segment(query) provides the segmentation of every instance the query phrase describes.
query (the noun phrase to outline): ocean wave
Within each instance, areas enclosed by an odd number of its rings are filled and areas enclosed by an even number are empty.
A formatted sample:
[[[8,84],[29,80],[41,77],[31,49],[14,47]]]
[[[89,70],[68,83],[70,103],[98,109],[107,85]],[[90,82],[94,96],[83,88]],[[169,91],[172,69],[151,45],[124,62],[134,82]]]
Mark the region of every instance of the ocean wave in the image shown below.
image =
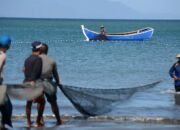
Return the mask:
[[[166,124],[180,124],[180,119],[173,118],[161,117],[151,117],[135,116],[98,116],[90,117],[86,117],[79,115],[61,115],[61,118],[64,120],[69,120],[73,119],[78,120],[95,121],[99,122],[106,121],[120,121],[118,122],[131,121],[145,123],[149,123]],[[14,120],[19,119],[26,119],[26,115],[22,114],[20,115],[13,115],[13,118]],[[54,117],[56,116],[49,114],[51,115],[44,115],[43,117],[46,119],[56,118]],[[36,115],[31,115],[32,118],[36,118],[38,116]]]
[[[177,92],[173,89],[169,89],[161,91],[162,94],[180,94],[180,92]]]

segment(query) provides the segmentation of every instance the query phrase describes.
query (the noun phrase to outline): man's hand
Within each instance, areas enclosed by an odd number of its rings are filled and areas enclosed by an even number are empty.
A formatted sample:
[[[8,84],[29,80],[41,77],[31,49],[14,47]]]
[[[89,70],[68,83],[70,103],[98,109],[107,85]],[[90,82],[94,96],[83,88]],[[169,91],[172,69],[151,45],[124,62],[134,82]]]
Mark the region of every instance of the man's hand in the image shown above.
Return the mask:
[[[173,79],[176,80],[180,80],[180,78],[176,77],[178,76],[173,76]]]
[[[29,83],[33,86],[35,86],[35,83],[36,82],[32,81]]]

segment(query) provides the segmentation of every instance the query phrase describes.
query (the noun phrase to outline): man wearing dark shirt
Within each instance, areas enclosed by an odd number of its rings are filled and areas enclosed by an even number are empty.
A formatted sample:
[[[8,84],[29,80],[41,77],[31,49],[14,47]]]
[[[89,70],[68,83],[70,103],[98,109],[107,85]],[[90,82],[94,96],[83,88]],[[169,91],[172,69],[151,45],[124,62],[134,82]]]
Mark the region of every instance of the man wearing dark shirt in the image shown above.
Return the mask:
[[[35,86],[37,81],[38,80],[39,80],[41,75],[42,69],[42,60],[39,56],[40,52],[40,49],[42,45],[41,42],[36,41],[32,43],[32,53],[25,61],[24,68],[24,72],[25,78],[24,82],[28,82],[29,83],[33,86]],[[31,110],[32,104],[33,102],[38,103],[37,106],[38,104],[37,110],[38,108],[38,114],[35,127],[36,126],[37,127],[44,125],[44,121],[42,124],[41,120],[42,118],[45,105],[45,100],[43,94],[37,98],[33,100],[27,101],[26,106],[27,123],[27,127],[31,127]]]
[[[169,75],[171,76],[171,79],[172,77],[174,81],[174,85],[176,92],[180,92],[180,54],[179,54],[175,57],[179,60],[177,62],[173,64],[169,71]]]
[[[37,55],[32,55],[26,59],[25,64],[26,69],[25,74],[25,81],[35,81],[39,79],[41,75],[42,67],[42,59]]]

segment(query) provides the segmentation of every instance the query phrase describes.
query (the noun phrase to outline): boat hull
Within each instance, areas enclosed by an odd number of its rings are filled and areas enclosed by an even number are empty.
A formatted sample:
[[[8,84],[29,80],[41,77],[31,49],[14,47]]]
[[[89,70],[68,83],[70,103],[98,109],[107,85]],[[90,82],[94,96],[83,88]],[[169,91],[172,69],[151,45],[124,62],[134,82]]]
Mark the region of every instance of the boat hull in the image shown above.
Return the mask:
[[[86,37],[86,41],[98,40],[102,41],[100,40],[106,41],[104,40],[111,41],[127,40],[141,40],[150,39],[152,37],[154,30],[153,28],[149,28],[149,27],[142,29],[140,29],[136,31],[132,32],[123,33],[117,34],[119,33],[113,34],[109,34],[103,35],[97,32],[90,30],[86,28],[82,25],[81,24],[81,28],[85,37]]]

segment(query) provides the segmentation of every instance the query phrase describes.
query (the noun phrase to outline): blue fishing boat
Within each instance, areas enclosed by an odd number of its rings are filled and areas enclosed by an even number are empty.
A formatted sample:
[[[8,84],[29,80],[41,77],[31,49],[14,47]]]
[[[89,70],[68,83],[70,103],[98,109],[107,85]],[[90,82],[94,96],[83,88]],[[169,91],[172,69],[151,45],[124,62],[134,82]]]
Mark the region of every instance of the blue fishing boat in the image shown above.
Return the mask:
[[[152,37],[154,30],[153,28],[149,27],[144,28],[136,30],[136,31],[127,32],[119,33],[109,33],[101,34],[101,33],[90,30],[84,27],[84,25],[81,25],[81,28],[84,35],[86,39],[86,41],[98,41],[96,40],[103,41],[111,41],[128,40],[143,40],[150,39]]]

